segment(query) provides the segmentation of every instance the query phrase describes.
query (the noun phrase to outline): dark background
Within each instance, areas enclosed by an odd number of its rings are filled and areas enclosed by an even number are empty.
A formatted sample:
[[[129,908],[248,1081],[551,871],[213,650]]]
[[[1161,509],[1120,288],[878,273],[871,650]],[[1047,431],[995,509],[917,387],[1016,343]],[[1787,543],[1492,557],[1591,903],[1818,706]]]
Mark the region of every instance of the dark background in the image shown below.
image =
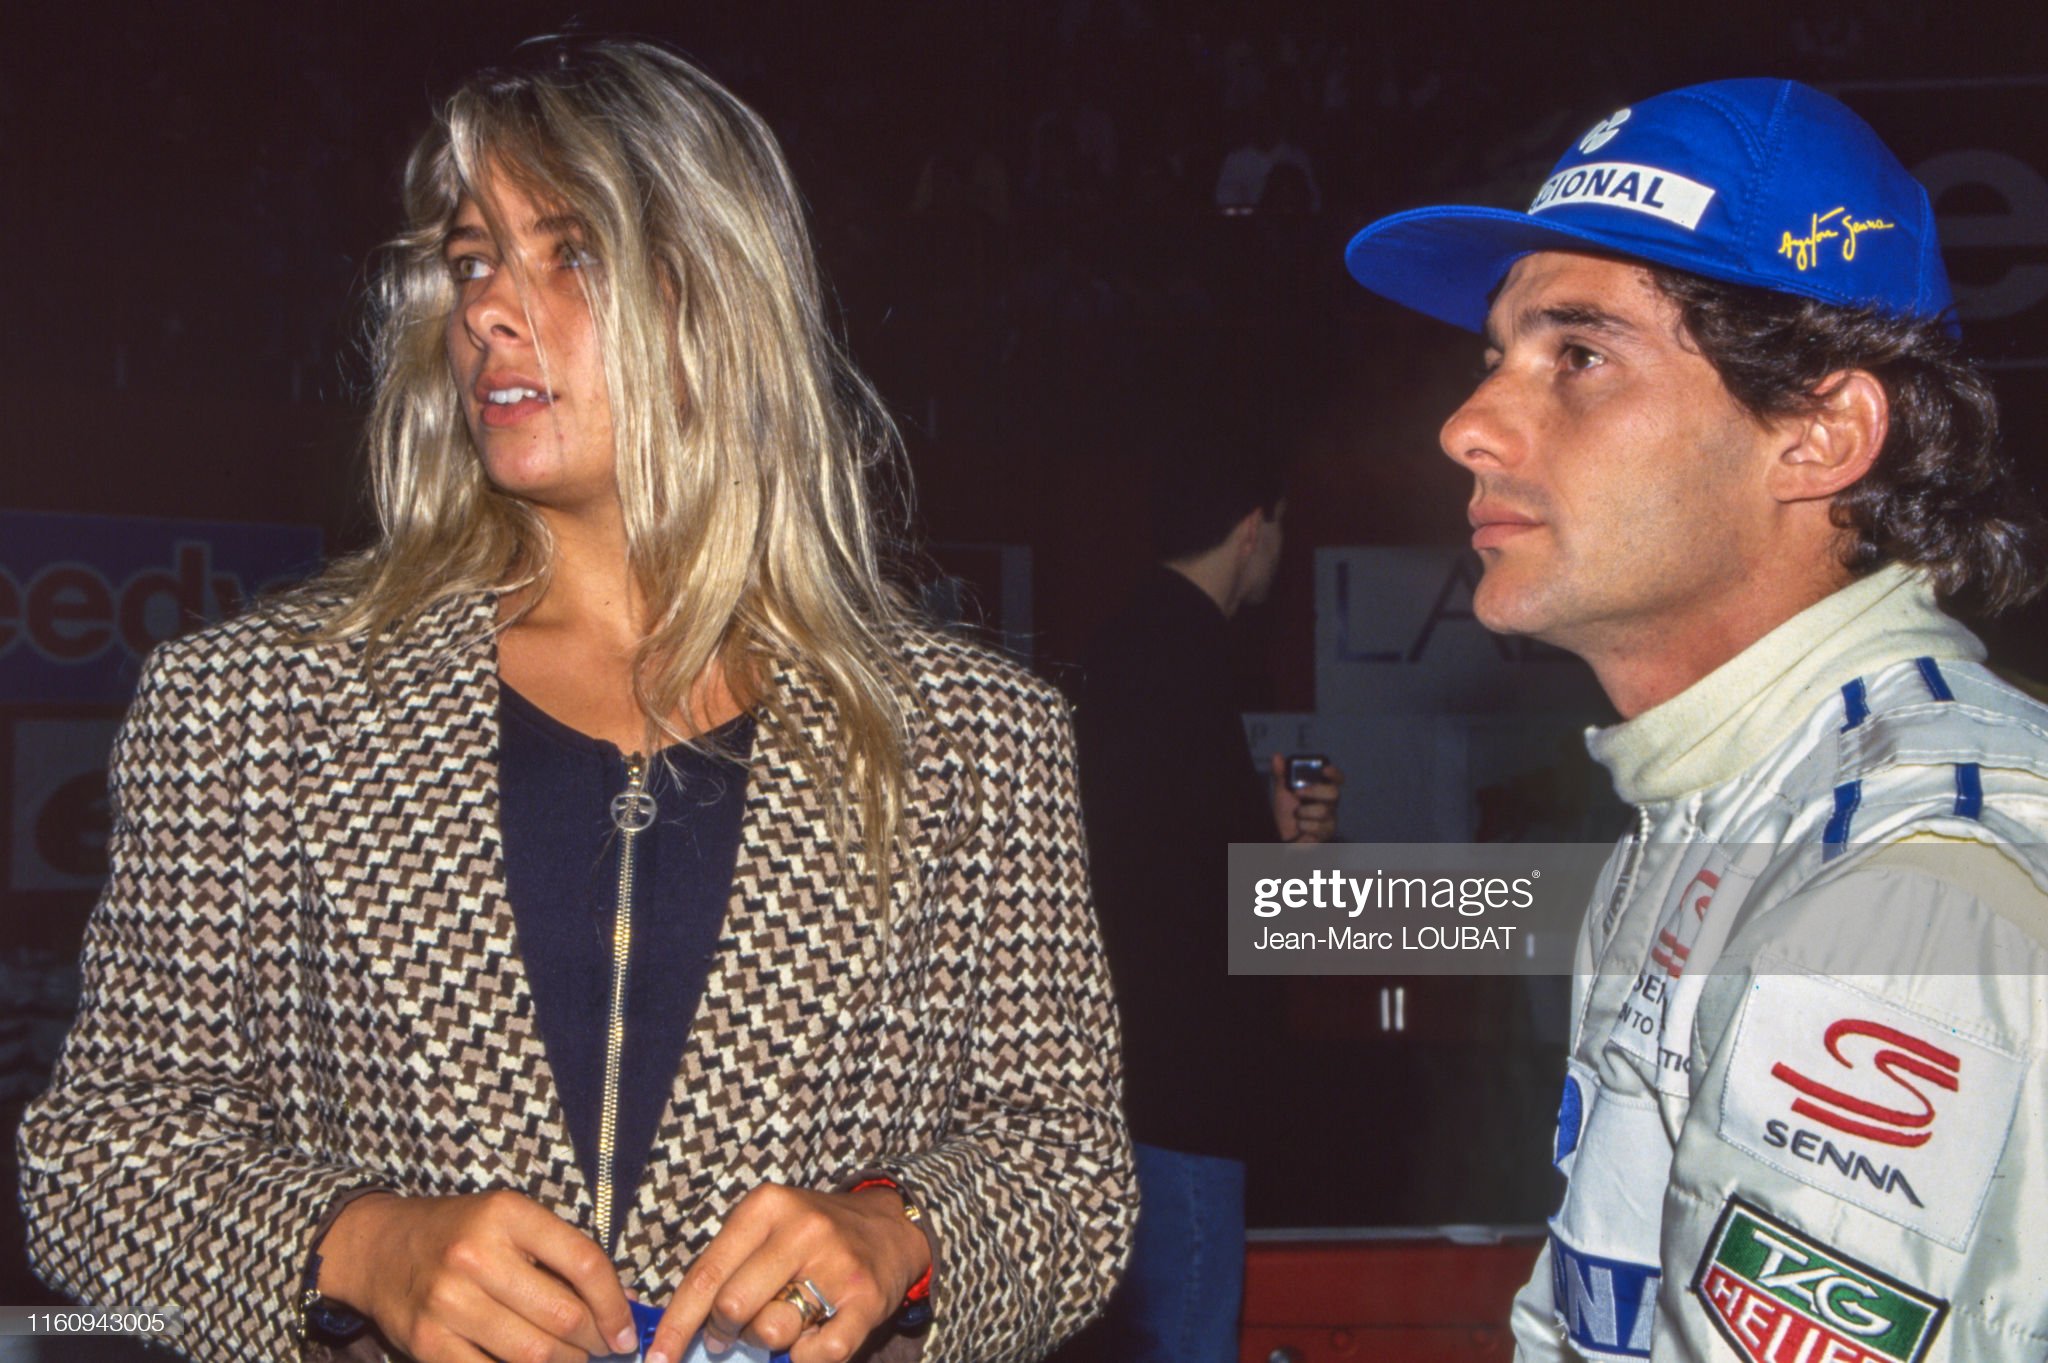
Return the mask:
[[[1471,381],[1477,344],[1351,287],[1339,259],[1347,235],[1376,214],[1432,200],[1522,203],[1570,136],[1632,97],[1699,79],[1754,73],[1897,87],[1844,92],[1907,153],[1993,131],[2002,145],[2039,147],[2048,134],[2040,21],[2025,5],[1869,3],[1843,19],[1809,6],[1217,4],[1100,0],[701,4],[270,5],[199,0],[191,4],[9,6],[0,146],[9,193],[0,383],[15,414],[0,505],[314,522],[337,548],[361,539],[354,436],[364,372],[355,349],[367,257],[396,226],[399,166],[436,96],[525,37],[566,27],[656,36],[680,45],[762,111],[783,138],[814,212],[820,249],[856,353],[904,420],[928,539],[1031,546],[1040,662],[1058,668],[1114,603],[1103,590],[1144,558],[1137,494],[1144,462],[1186,430],[1229,416],[1296,469],[1289,552],[1275,609],[1246,623],[1246,708],[1311,708],[1308,544],[1460,542],[1464,477],[1435,450],[1435,428]],[[1223,217],[1211,203],[1218,162],[1263,114],[1313,158],[1323,210]],[[2002,376],[2015,447],[2031,456],[2048,430],[2029,370]],[[1100,174],[1058,129],[1069,106],[1097,112],[1114,135],[1115,165]],[[1007,188],[1001,213],[978,207],[970,180],[978,160]],[[2014,352],[2048,349],[2039,325],[1994,339]],[[1996,252],[1995,273],[2016,254],[2048,262],[2048,242]],[[1930,79],[1975,82],[1929,95],[1909,88]],[[928,164],[939,188],[918,204]]]
[[[357,344],[366,261],[398,224],[398,171],[436,96],[525,37],[566,28],[657,37],[682,47],[759,109],[781,135],[812,206],[820,251],[855,352],[902,420],[920,498],[916,532],[927,542],[1028,547],[1031,661],[1059,681],[1144,558],[1143,470],[1194,431],[1225,429],[1294,471],[1288,546],[1272,605],[1239,621],[1239,693],[1246,710],[1313,710],[1312,546],[1461,543],[1466,478],[1436,451],[1435,429],[1472,382],[1478,342],[1364,295],[1342,273],[1342,242],[1376,214],[1438,200],[1521,205],[1568,140],[1616,107],[1665,87],[1733,75],[1793,75],[1838,91],[1914,164],[1960,148],[1993,148],[2040,173],[2048,167],[2048,67],[2035,6],[1882,3],[1854,6],[1171,4],[1158,0],[845,4],[261,4],[9,6],[0,21],[1,395],[10,418],[0,454],[0,508],[318,525],[330,550],[362,542],[357,435],[365,374]],[[1327,1080],[1272,1113],[1273,1129],[1314,1156],[1316,1183],[1267,1207],[1265,1220],[1351,1224],[1539,1220],[1552,1196],[1540,1158],[1555,1080],[1503,1085],[1488,1051],[1546,1056],[1509,999],[1410,1007],[1437,1021],[1392,1045],[1376,1033],[1376,984],[1297,996],[1292,1020]],[[5,1133],[40,1080],[68,1012],[62,972],[91,896],[8,904],[0,1024],[8,1073]],[[1977,186],[1946,196],[1937,211],[1999,222],[1952,238],[1957,282],[1987,284],[2048,266],[2048,206]],[[1971,325],[2004,399],[2012,447],[2031,475],[2048,431],[2046,305]],[[1241,216],[1219,213],[1212,194],[1222,157],[1258,126],[1277,127],[1313,161],[1319,208],[1295,187]],[[1992,631],[2000,659],[2041,676],[2048,671],[2038,609]],[[0,1205],[0,1301],[38,1300],[20,1265],[10,1197]]]

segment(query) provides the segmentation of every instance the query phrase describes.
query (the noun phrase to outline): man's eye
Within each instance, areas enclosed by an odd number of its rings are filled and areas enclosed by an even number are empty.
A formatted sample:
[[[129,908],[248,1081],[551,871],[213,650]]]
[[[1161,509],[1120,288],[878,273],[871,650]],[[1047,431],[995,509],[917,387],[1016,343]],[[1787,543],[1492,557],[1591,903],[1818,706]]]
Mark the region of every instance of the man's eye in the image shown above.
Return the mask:
[[[1606,363],[1603,355],[1582,345],[1568,344],[1563,347],[1562,358],[1566,368],[1574,371],[1590,369]]]
[[[451,278],[458,282],[466,282],[482,278],[489,273],[489,267],[481,257],[473,255],[463,255],[449,260],[448,267]]]

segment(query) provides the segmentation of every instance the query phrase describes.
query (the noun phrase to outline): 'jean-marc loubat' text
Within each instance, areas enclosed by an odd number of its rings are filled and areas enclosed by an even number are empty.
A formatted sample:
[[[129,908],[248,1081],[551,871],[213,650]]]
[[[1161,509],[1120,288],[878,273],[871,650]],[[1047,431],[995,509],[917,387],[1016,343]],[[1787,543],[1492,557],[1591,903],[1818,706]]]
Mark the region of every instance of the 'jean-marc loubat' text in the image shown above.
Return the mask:
[[[1484,926],[1468,923],[1443,925],[1404,926],[1391,930],[1367,930],[1347,925],[1336,925],[1321,931],[1283,931],[1268,926],[1252,944],[1256,950],[1381,951],[1463,951],[1482,950],[1505,951],[1512,950],[1515,925]]]

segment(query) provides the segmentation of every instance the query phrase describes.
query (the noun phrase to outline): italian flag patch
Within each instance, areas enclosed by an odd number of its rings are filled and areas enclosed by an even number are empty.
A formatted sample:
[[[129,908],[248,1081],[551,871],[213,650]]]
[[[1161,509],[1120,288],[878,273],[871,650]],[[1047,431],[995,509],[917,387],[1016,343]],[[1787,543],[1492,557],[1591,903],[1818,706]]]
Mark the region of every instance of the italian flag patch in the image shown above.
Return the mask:
[[[1949,1304],[1877,1271],[1797,1231],[1738,1198],[1730,1198],[1698,1266],[1692,1288],[1720,1333],[1748,1363],[1917,1363],[1928,1352]]]

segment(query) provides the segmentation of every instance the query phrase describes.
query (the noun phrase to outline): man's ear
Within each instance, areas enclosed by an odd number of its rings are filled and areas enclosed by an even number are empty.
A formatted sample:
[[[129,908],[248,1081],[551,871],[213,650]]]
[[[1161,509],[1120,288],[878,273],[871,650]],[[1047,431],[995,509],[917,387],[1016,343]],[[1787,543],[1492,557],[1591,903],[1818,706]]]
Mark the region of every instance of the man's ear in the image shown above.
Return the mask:
[[[1786,439],[1771,467],[1766,485],[1779,502],[1830,499],[1869,473],[1883,447],[1889,428],[1889,398],[1881,382],[1866,370],[1847,370],[1828,376],[1816,390],[1817,410],[1784,420],[1778,427]]]
[[[1229,541],[1232,551],[1232,560],[1241,565],[1249,560],[1257,546],[1259,533],[1266,514],[1262,508],[1255,508],[1240,520],[1229,533]]]

